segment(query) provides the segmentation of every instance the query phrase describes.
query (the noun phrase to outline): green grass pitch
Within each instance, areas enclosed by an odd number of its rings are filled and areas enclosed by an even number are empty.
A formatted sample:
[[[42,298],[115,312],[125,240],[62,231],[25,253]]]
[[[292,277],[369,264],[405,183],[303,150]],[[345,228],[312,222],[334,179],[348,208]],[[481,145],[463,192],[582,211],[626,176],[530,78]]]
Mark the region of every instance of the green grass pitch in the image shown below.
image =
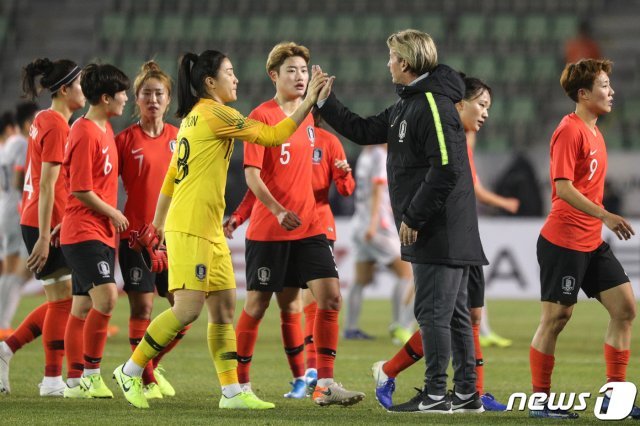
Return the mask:
[[[353,407],[317,407],[309,400],[287,400],[281,396],[289,390],[290,375],[281,342],[278,310],[274,303],[261,325],[259,338],[253,360],[252,379],[254,391],[264,399],[276,403],[276,409],[267,411],[224,411],[217,408],[220,391],[206,343],[206,313],[202,315],[180,345],[163,360],[167,376],[177,390],[177,397],[151,401],[151,410],[136,410],[127,403],[110,376],[116,365],[126,360],[130,352],[128,341],[128,306],[126,298],[120,298],[112,322],[120,327],[120,334],[108,340],[102,366],[103,376],[116,395],[114,400],[68,400],[40,398],[37,386],[43,375],[43,354],[40,339],[16,353],[11,364],[12,395],[0,398],[0,425],[60,424],[107,425],[164,424],[252,424],[269,425],[310,423],[319,424],[466,424],[534,424],[550,423],[527,418],[525,413],[485,413],[480,415],[430,416],[418,414],[388,414],[376,403],[370,369],[372,362],[391,357],[398,348],[392,345],[387,334],[390,306],[386,301],[366,301],[363,310],[362,327],[376,336],[376,340],[369,342],[340,341],[336,366],[336,379],[349,388],[365,391],[367,396],[363,402]],[[580,301],[574,312],[574,316],[559,340],[553,386],[556,392],[591,392],[589,407],[574,424],[592,424],[598,421],[592,413],[596,394],[604,379],[603,338],[607,325],[607,312],[595,301]],[[512,392],[531,392],[528,359],[529,343],[537,325],[540,306],[536,301],[489,301],[490,321],[495,331],[514,340],[514,346],[506,349],[484,348],[485,388],[504,404]],[[414,388],[422,385],[424,364],[420,362],[398,377],[394,402],[404,402],[414,395]],[[24,298],[16,318],[20,319],[43,298],[31,296]],[[627,380],[638,383],[640,375],[638,358],[632,354]],[[167,307],[165,300],[157,299],[155,314]]]

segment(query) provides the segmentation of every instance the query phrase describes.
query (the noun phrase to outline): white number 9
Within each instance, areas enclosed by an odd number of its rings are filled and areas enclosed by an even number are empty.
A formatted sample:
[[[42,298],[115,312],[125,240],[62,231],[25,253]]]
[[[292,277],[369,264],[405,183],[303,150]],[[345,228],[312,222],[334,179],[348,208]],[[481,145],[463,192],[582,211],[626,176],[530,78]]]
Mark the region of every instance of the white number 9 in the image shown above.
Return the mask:
[[[593,158],[590,163],[590,174],[588,178],[589,182],[592,179],[596,171],[597,171],[598,163],[597,159]]]

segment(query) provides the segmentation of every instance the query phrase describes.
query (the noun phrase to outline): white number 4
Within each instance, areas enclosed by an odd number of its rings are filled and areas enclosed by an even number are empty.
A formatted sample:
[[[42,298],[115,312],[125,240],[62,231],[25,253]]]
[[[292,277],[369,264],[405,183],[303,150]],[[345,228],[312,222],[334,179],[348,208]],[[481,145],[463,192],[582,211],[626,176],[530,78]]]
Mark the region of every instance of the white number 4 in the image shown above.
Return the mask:
[[[31,171],[31,161],[30,161],[26,172],[24,185],[23,188],[23,192],[27,192],[29,194],[27,199],[31,199],[34,191],[33,186]]]

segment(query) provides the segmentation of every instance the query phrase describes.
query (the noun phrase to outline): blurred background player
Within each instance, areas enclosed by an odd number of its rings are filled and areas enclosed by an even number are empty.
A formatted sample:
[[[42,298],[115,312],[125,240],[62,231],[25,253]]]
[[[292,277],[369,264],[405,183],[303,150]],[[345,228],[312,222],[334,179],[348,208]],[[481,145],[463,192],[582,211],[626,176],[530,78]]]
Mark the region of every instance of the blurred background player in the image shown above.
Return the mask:
[[[72,300],[71,273],[60,248],[52,243],[51,231],[60,225],[68,194],[60,171],[69,130],[68,122],[74,111],[84,107],[85,99],[80,86],[81,68],[73,61],[66,59],[51,61],[45,57],[34,61],[24,68],[23,89],[26,96],[35,99],[42,89],[46,89],[52,99],[50,108],[39,112],[35,117],[29,132],[25,182],[22,200],[21,226],[24,243],[30,254],[26,265],[42,283],[47,301],[33,310],[4,344],[0,344],[0,378],[8,389],[8,362],[16,351],[42,333],[45,356],[45,374],[40,387],[40,396],[62,396],[66,385],[61,376],[64,351],[64,336]]]
[[[11,324],[19,303],[23,284],[32,276],[26,268],[27,252],[21,237],[20,226],[20,212],[25,173],[24,169],[27,152],[29,129],[38,108],[34,102],[24,102],[17,105],[15,115],[17,132],[7,137],[1,147],[0,156],[0,255],[3,259],[3,272],[0,278],[0,330],[7,330],[3,333],[5,338],[12,333]]]
[[[133,350],[139,344],[150,322],[155,290],[173,305],[173,294],[168,291],[168,272],[152,273],[144,263],[140,254],[129,248],[129,235],[131,230],[138,231],[152,221],[158,196],[175,147],[178,129],[170,124],[163,122],[171,100],[172,84],[170,77],[152,60],[142,66],[134,81],[133,87],[136,99],[136,111],[140,118],[138,122],[129,127],[116,136],[116,143],[118,150],[119,170],[127,195],[124,213],[129,222],[129,228],[120,234],[118,258],[124,281],[124,289],[128,296],[130,306],[129,339]],[[181,331],[171,343],[146,366],[142,377],[145,388],[145,396],[149,399],[175,395],[175,390],[167,380],[158,364],[163,355],[170,351],[184,336],[186,329]]]
[[[238,83],[231,62],[227,56],[217,51],[208,50],[199,55],[187,52],[180,61],[177,116],[183,119],[178,135],[178,142],[160,193],[153,223],[160,242],[166,237],[169,263],[169,291],[174,292],[174,306],[156,317],[150,324],[142,340],[129,360],[114,371],[114,378],[130,403],[137,408],[149,408],[143,393],[141,375],[146,364],[166,347],[184,327],[196,320],[205,304],[208,311],[208,326],[207,337],[210,354],[214,363],[222,389],[219,408],[230,409],[271,409],[274,405],[260,400],[251,391],[243,391],[238,381],[236,339],[233,324],[236,291],[230,252],[223,234],[222,221],[225,206],[224,195],[228,168],[233,149],[234,138],[241,138],[252,143],[273,146],[281,145],[303,121],[316,101],[319,90],[326,81],[326,76],[319,75],[312,80],[307,97],[289,118],[285,117],[273,127],[243,116],[236,110],[224,105],[237,100],[236,92]]]
[[[337,190],[344,197],[350,196],[354,191],[355,183],[343,148],[338,138],[334,135],[321,127],[322,120],[314,109],[315,140],[313,145],[312,166],[313,170],[312,183],[316,205],[316,211],[330,245],[333,247],[337,236],[334,217],[329,204],[329,192],[332,180]],[[307,392],[314,390],[317,380],[317,357],[313,335],[317,305],[310,290],[304,288],[301,295],[304,312],[304,341],[306,369],[304,376],[304,383],[307,387]],[[240,205],[224,223],[225,237],[233,238],[232,234],[250,215],[256,199],[252,192],[248,190]],[[292,384],[292,389],[285,397],[299,398],[306,397],[301,379],[296,379]],[[283,327],[283,333],[289,332],[289,327]],[[283,341],[285,345],[289,338],[283,335]]]
[[[624,382],[630,355],[632,324],[636,314],[636,301],[629,278],[608,244],[601,239],[603,222],[620,240],[629,240],[635,233],[630,224],[622,217],[607,211],[602,204],[605,178],[608,166],[607,147],[602,134],[596,125],[598,118],[611,112],[614,92],[610,82],[612,62],[605,59],[587,59],[566,65],[561,75],[560,83],[565,92],[576,105],[575,111],[565,116],[552,135],[550,146],[550,177],[552,184],[552,201],[551,210],[541,230],[537,245],[537,254],[540,270],[542,314],[530,348],[530,363],[533,391],[549,395],[555,360],[554,356],[558,337],[571,317],[581,288],[589,298],[596,298],[608,312],[610,319],[604,340],[604,354],[607,382]],[[573,419],[578,417],[577,413],[559,409],[552,409],[545,405],[545,410],[530,410],[530,417]],[[634,406],[630,416],[640,419],[640,409]],[[603,410],[608,408],[610,394],[608,390],[602,405]]]
[[[112,398],[113,394],[103,381],[100,369],[106,341],[108,326],[118,295],[114,277],[116,232],[123,232],[128,226],[128,219],[117,209],[118,173],[118,153],[109,119],[122,115],[127,99],[126,91],[130,84],[126,74],[111,64],[89,64],[82,70],[81,83],[82,91],[90,105],[86,114],[74,122],[70,130],[63,166],[69,195],[62,222],[60,237],[62,250],[73,275],[73,302],[65,336],[65,352],[72,369],[68,373],[68,386],[63,393],[66,398]],[[78,375],[82,368],[82,378]]]
[[[373,339],[373,337],[360,329],[358,324],[362,305],[364,288],[372,284],[375,278],[376,265],[387,267],[394,276],[395,280],[392,291],[392,321],[389,330],[395,343],[404,344],[412,335],[411,328],[414,322],[413,303],[406,303],[407,294],[413,290],[412,277],[410,264],[401,259],[399,238],[396,230],[390,203],[386,172],[387,150],[386,145],[365,147],[359,155],[356,166],[356,178],[357,182],[355,210],[351,223],[354,254],[356,260],[354,281],[348,293],[346,323],[344,333],[345,339]]]
[[[473,179],[477,180],[471,144],[475,145],[477,133],[484,124],[488,118],[492,99],[492,92],[490,87],[479,79],[462,75],[466,86],[463,100],[456,105],[467,139],[470,167]],[[476,387],[484,407],[487,411],[504,411],[506,406],[496,401],[493,395],[484,391],[484,363],[480,341],[480,331],[481,323],[484,319],[482,315],[485,284],[482,266],[471,266],[468,281],[468,299],[474,339],[474,349],[476,361]],[[376,398],[385,409],[392,405],[392,396],[395,389],[395,379],[399,373],[405,370],[423,357],[424,353],[422,339],[418,330],[410,339],[389,361],[379,361],[372,366],[373,377],[376,382]]]
[[[8,140],[17,133],[17,130],[14,111],[9,111],[9,110],[2,113],[0,117],[0,153],[4,153],[4,148]],[[8,298],[4,295],[9,287],[4,285],[5,278],[2,276],[5,272],[4,263],[4,235],[2,230],[0,230],[0,263],[3,268],[0,268],[0,316],[1,318],[4,311],[4,305]],[[11,182],[9,182],[10,176],[5,175],[5,169],[1,168],[0,183],[3,188],[11,185]],[[3,340],[14,331],[9,328],[0,328],[0,340]],[[0,200],[4,199],[4,189],[0,190]]]
[[[304,339],[300,323],[301,314],[300,289],[309,287],[318,303],[314,328],[314,339],[317,349],[317,365],[318,381],[312,398],[317,405],[352,405],[362,400],[365,394],[347,390],[333,380],[333,370],[338,338],[338,318],[341,302],[338,274],[332,250],[316,211],[312,180],[313,174],[312,163],[315,132],[313,117],[308,114],[297,131],[279,148],[266,149],[245,143],[244,155],[245,177],[249,188],[261,203],[254,203],[246,236],[246,261],[247,291],[245,305],[237,324],[239,373],[240,384],[251,390],[249,373],[259,326],[274,293],[280,309],[285,349],[294,380],[292,392],[284,396],[301,397],[306,393],[304,355]],[[309,79],[309,50],[292,42],[284,42],[275,46],[268,55],[266,70],[276,89],[275,97],[254,109],[249,117],[269,124],[276,123],[293,113],[302,103]]]

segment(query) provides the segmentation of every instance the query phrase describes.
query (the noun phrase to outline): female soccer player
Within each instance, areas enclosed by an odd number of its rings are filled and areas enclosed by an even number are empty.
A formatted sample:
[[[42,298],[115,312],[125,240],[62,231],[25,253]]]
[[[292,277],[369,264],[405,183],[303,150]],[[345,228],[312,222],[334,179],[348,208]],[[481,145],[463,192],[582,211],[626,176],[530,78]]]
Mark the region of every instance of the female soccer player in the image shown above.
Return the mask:
[[[481,266],[471,266],[469,274],[468,285],[468,302],[473,332],[476,363],[476,388],[480,396],[484,408],[489,411],[504,411],[507,407],[497,402],[491,394],[484,392],[483,368],[484,362],[479,338],[484,300],[484,289],[485,285],[483,271]],[[376,383],[376,397],[379,403],[385,408],[389,408],[392,404],[392,395],[395,389],[395,379],[397,375],[422,358],[424,354],[422,339],[418,330],[391,360],[376,362],[372,367],[373,376]],[[488,118],[492,97],[491,88],[479,79],[470,77],[464,77],[465,91],[463,100],[456,104],[468,142],[475,143],[477,133]],[[468,145],[468,154],[474,184],[477,180],[476,171],[472,151]]]
[[[250,389],[249,370],[260,322],[274,293],[281,311],[283,328],[300,328],[294,317],[299,313],[300,288],[309,287],[319,304],[314,329],[314,338],[318,354],[318,383],[312,399],[319,405],[339,404],[350,405],[363,400],[364,394],[346,390],[333,380],[333,369],[338,337],[338,317],[341,301],[337,270],[331,249],[315,210],[315,201],[312,186],[312,159],[315,134],[313,118],[309,114],[295,134],[277,149],[267,149],[245,143],[244,162],[247,184],[260,202],[255,204],[251,214],[246,243],[247,295],[244,308],[237,325],[238,344],[239,378],[246,389]],[[307,89],[309,52],[306,47],[289,42],[276,45],[268,56],[266,70],[276,89],[275,97],[254,109],[249,117],[270,124],[282,120],[298,108]],[[284,335],[289,336],[285,349],[290,359],[297,354],[301,361],[304,344],[302,334],[284,331]],[[294,384],[304,377],[304,362],[293,362]]]
[[[114,277],[116,232],[123,232],[128,226],[128,219],[116,208],[118,184],[118,154],[109,118],[122,115],[127,98],[126,91],[129,87],[129,80],[125,74],[113,65],[88,64],[82,71],[81,88],[90,105],[88,112],[74,123],[70,132],[63,166],[69,195],[62,222],[60,240],[63,253],[73,273],[73,301],[65,337],[65,352],[73,370],[69,371],[70,382],[64,397],[79,397],[112,398],[113,394],[104,383],[100,373],[100,366],[107,336],[108,324],[117,299],[117,290]],[[83,365],[82,379],[76,376]]]
[[[60,170],[69,131],[68,122],[73,112],[85,106],[85,99],[80,84],[81,68],[73,61],[66,59],[54,61],[45,58],[37,59],[24,68],[23,88],[26,95],[35,100],[42,87],[52,95],[51,107],[37,114],[30,131],[26,161],[26,176],[22,201],[22,212],[21,225],[24,242],[30,254],[26,266],[42,281],[47,301],[30,313],[13,335],[0,345],[0,380],[8,379],[8,372],[3,370],[15,352],[34,337],[34,330],[42,330],[45,358],[45,376],[40,386],[40,396],[62,396],[66,386],[61,377],[64,348],[64,334],[71,306],[71,273],[60,248],[51,244],[51,231],[60,225],[68,194]],[[35,80],[40,75],[39,85]],[[8,380],[4,384],[8,389]]]
[[[571,317],[580,289],[589,297],[596,298],[609,313],[610,319],[604,341],[604,354],[607,382],[625,382],[630,352],[632,324],[636,314],[636,301],[627,275],[607,243],[602,240],[602,226],[603,222],[621,240],[629,240],[635,233],[630,224],[622,217],[606,211],[602,203],[607,165],[607,156],[605,140],[596,124],[599,117],[611,112],[614,92],[609,79],[613,63],[605,59],[587,59],[566,65],[559,81],[565,92],[576,104],[575,112],[565,115],[553,134],[550,145],[550,176],[552,184],[552,206],[537,243],[537,254],[540,268],[542,312],[539,325],[531,343],[530,358],[533,391],[549,395],[557,338]],[[577,413],[547,408],[530,412],[530,417],[565,418],[578,418]],[[631,416],[640,419],[640,409],[634,406]],[[610,401],[607,394],[602,407],[605,411]]]
[[[365,147],[358,157],[356,168],[357,189],[356,194],[356,207],[351,223],[355,262],[355,272],[354,281],[349,291],[344,335],[345,339],[373,339],[373,337],[361,330],[358,325],[365,287],[373,283],[376,264],[387,267],[395,276],[395,283],[392,292],[392,323],[389,330],[394,341],[404,345],[412,333],[410,328],[414,321],[413,304],[405,304],[406,296],[412,287],[411,265],[401,259],[399,238],[395,226],[389,198],[386,167],[387,150],[386,146]]]
[[[169,291],[174,292],[175,305],[155,318],[129,360],[114,371],[115,379],[130,403],[138,408],[148,408],[148,403],[143,394],[141,376],[144,366],[175,338],[176,334],[197,319],[205,303],[209,314],[208,337],[209,348],[222,388],[219,408],[246,409],[267,409],[275,407],[258,399],[253,393],[241,390],[237,376],[236,336],[232,325],[235,303],[235,285],[230,253],[223,235],[222,220],[227,171],[233,149],[233,138],[239,138],[267,146],[276,146],[283,143],[303,121],[317,99],[317,94],[327,79],[325,75],[317,74],[312,81],[307,97],[289,119],[285,117],[274,128],[241,115],[237,110],[224,105],[237,99],[236,91],[238,82],[229,57],[217,51],[208,50],[200,54],[186,53],[181,60],[179,70],[178,101],[177,115],[183,118],[178,136],[178,142],[160,194],[153,223],[160,241],[166,238],[169,262]]]
[[[315,138],[311,163],[313,171],[312,183],[316,206],[316,212],[324,233],[332,248],[336,238],[335,220],[329,204],[329,189],[333,180],[338,192],[345,197],[353,194],[355,182],[343,148],[339,140],[335,135],[320,127],[321,118],[314,113]],[[304,361],[302,352],[287,349],[300,341],[300,318],[302,309],[300,305],[294,306],[289,313],[282,312],[282,335],[285,349],[294,378],[291,391],[283,396],[290,398],[304,398],[307,392],[306,387],[313,393],[317,379],[317,356],[313,336],[317,305],[310,290],[306,289],[302,291],[302,299],[297,299],[304,307],[305,322],[304,329],[304,346],[306,354],[306,370],[303,378],[294,376],[302,370],[300,366]],[[232,238],[233,233],[251,214],[256,199],[254,194],[249,189],[241,203],[224,224],[225,237]],[[248,382],[248,368],[245,368]]]
[[[124,281],[124,289],[127,293],[130,305],[129,338],[133,350],[142,339],[150,322],[154,296],[154,291],[158,289],[158,294],[173,303],[172,293],[168,293],[168,275],[166,271],[159,273],[151,272],[145,265],[140,254],[129,248],[128,239],[131,230],[139,230],[152,221],[158,196],[175,147],[178,128],[164,122],[164,117],[169,106],[172,92],[172,83],[170,77],[152,60],[143,65],[133,84],[135,93],[137,110],[140,120],[126,129],[116,136],[116,143],[118,150],[119,170],[127,195],[124,213],[129,221],[129,228],[120,234],[119,261]],[[175,391],[158,367],[159,359],[178,343],[187,330],[182,330],[160,355],[145,367],[143,382],[145,386],[145,396],[149,399],[175,395]]]

